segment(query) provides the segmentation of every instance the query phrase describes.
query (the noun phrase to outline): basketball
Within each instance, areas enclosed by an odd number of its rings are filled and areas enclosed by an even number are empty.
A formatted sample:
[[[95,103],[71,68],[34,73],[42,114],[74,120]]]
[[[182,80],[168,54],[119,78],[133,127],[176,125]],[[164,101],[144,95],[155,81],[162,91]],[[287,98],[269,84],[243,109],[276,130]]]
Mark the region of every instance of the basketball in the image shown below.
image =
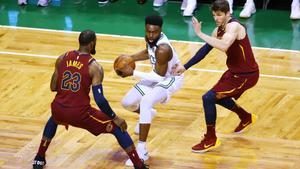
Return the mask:
[[[128,65],[129,66],[133,69],[135,69],[135,62],[131,57],[124,55],[120,55],[122,56],[117,57],[114,62],[114,69],[117,74],[118,75],[122,75],[122,69],[126,66]]]

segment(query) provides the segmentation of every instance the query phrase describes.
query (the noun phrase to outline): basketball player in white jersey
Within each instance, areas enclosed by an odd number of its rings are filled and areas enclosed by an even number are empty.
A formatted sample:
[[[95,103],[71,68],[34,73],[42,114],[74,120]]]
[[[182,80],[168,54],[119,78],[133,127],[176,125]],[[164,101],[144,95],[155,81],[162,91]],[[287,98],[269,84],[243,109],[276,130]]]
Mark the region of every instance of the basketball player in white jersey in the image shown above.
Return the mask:
[[[133,70],[130,66],[126,66],[122,71],[121,77],[125,77],[133,75],[141,79],[125,96],[122,101],[123,107],[131,111],[139,113],[139,126],[138,124],[134,132],[139,134],[139,141],[137,147],[137,151],[141,159],[148,160],[149,156],[146,146],[146,142],[152,119],[155,114],[154,105],[158,103],[166,103],[172,94],[180,88],[183,82],[183,76],[172,76],[172,67],[180,62],[176,53],[165,34],[162,33],[162,27],[163,21],[161,17],[156,15],[152,15],[145,18],[145,27],[146,31],[145,40],[147,44],[147,48],[137,53],[128,56],[132,57],[134,61],[140,61],[149,59],[152,65],[152,71],[148,73]],[[126,166],[132,166],[130,159],[126,161]]]

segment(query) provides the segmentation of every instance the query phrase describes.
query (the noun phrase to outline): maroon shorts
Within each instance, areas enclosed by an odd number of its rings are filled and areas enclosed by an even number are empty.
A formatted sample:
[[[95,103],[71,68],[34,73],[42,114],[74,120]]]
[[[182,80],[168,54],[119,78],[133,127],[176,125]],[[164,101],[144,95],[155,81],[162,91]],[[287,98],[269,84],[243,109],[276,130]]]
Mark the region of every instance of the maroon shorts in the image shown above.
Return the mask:
[[[212,89],[218,95],[222,97],[220,98],[232,97],[236,99],[237,99],[248,89],[254,86],[257,82],[259,78],[259,71],[255,72],[240,74],[234,74],[230,72],[227,70],[222,76],[220,80],[217,83]]]
[[[58,124],[69,125],[76,127],[82,128],[87,130],[96,136],[102,133],[110,133],[114,130],[115,125],[111,119],[107,115],[100,111],[90,106],[80,107],[73,107],[75,108],[66,107],[56,102],[52,102],[51,104],[52,116],[54,119]]]

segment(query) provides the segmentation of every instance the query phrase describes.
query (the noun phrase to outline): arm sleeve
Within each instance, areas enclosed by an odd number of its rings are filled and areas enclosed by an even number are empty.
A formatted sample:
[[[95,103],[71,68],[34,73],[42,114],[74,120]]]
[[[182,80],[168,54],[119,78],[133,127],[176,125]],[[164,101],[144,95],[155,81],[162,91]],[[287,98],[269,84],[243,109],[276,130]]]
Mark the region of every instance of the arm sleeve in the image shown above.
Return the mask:
[[[133,75],[134,76],[139,77],[139,78],[154,82],[159,82],[163,80],[165,78],[152,71],[150,73],[146,73],[134,70]]]
[[[190,67],[191,67],[199,62],[210,52],[213,47],[211,46],[207,43],[201,47],[198,51],[184,66],[187,71]]]
[[[92,85],[93,96],[94,94],[94,99],[96,103],[101,110],[103,112],[108,116],[112,118],[113,119],[116,115],[111,108],[108,102],[105,97],[104,98],[102,84],[99,85],[93,86]]]

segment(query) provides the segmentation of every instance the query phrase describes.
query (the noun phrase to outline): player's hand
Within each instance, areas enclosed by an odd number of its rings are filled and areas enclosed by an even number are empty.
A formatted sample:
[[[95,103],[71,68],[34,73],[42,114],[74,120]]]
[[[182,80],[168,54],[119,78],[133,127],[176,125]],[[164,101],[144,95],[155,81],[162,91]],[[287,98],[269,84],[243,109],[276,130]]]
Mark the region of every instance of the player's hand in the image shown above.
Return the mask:
[[[120,126],[121,131],[124,132],[127,130],[127,124],[125,120],[117,116],[113,119],[113,121],[119,128]]]
[[[193,16],[192,18],[192,22],[195,33],[199,36],[199,33],[200,35],[202,31],[201,28],[201,23],[203,22],[199,22],[197,18]]]
[[[172,75],[177,76],[178,76],[185,72],[186,70],[183,65],[179,64],[175,64],[172,68]]]
[[[121,69],[120,70],[121,73],[118,75],[124,78],[130,76],[134,75],[133,74],[134,69],[130,66],[128,65],[125,66]]]

